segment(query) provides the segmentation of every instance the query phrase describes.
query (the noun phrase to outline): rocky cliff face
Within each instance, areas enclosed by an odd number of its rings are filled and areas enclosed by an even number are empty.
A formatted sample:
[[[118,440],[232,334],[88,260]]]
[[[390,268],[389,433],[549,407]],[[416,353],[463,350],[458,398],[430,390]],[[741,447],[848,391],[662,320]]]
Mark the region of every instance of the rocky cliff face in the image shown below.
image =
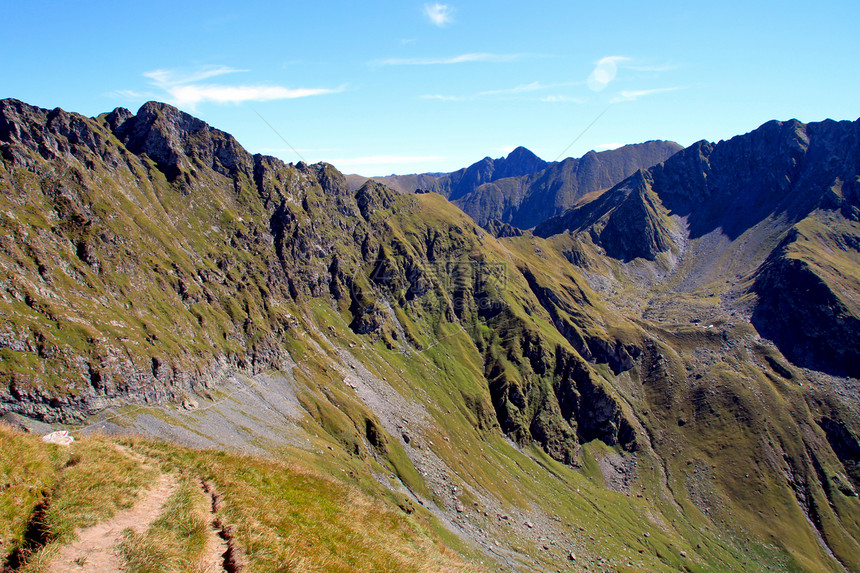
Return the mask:
[[[800,365],[856,376],[855,351],[841,342],[858,336],[857,262],[860,257],[858,226],[858,175],[860,168],[860,122],[826,122],[806,125],[796,121],[780,122],[771,121],[751,133],[715,144],[701,141],[666,161],[628,179],[591,202],[536,227],[535,234],[548,237],[565,231],[586,236],[612,258],[628,261],[638,258],[655,260],[660,253],[688,254],[697,275],[720,273],[721,258],[731,257],[737,262],[729,282],[751,280],[758,299],[753,316],[754,325]]]
[[[692,146],[671,160],[652,169],[655,190],[673,213],[689,217],[691,237],[698,237],[718,227],[731,238],[736,238],[752,227],[766,220],[782,217],[790,224],[799,221],[818,208],[851,208],[853,190],[849,191],[857,175],[858,122],[827,122],[807,124],[793,120],[786,122],[771,121],[752,132],[717,144],[701,142]],[[833,189],[840,189],[846,184],[847,195]]]
[[[511,329],[511,337],[501,342],[475,338],[485,356],[488,384],[473,402],[479,426],[494,427],[494,410],[506,431],[523,443],[538,442],[557,458],[573,464],[578,440],[599,438],[633,447],[635,439],[619,408],[575,350],[552,343],[481,269],[509,270],[504,260],[475,256],[485,234],[466,218],[429,225],[427,208],[413,196],[401,196],[372,181],[351,192],[343,176],[329,165],[287,165],[273,158],[248,154],[232,137],[170,106],[149,102],[135,114],[121,108],[94,119],[5,100],[0,106],[4,163],[4,224],[11,234],[3,243],[6,320],[0,338],[4,354],[3,408],[48,419],[75,419],[116,402],[174,400],[199,385],[216,385],[219,374],[230,367],[256,372],[288,363],[287,339],[300,325],[295,315],[312,300],[323,300],[349,315],[351,329],[393,348],[422,345],[416,333],[440,321],[456,321],[477,334],[479,323]],[[507,283],[524,300],[535,300],[526,281]],[[525,336],[533,347],[528,356],[519,357]],[[502,347],[511,355],[497,371]],[[516,171],[517,167],[501,163],[500,172]],[[572,397],[560,405],[559,392]]]

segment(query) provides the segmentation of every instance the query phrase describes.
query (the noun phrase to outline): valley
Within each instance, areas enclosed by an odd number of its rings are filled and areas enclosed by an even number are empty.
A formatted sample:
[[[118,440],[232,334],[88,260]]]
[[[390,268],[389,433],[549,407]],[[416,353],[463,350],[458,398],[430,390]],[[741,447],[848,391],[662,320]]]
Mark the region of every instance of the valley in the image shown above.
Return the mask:
[[[78,482],[98,474],[103,459],[119,458],[127,490],[91,522],[107,519],[144,496],[151,472],[180,476],[191,493],[202,479],[222,496],[217,515],[241,556],[237,571],[860,571],[860,395],[856,341],[860,322],[860,122],[775,122],[724,142],[680,145],[653,141],[549,164],[523,148],[451,174],[428,174],[387,187],[385,178],[360,182],[327,164],[291,164],[245,151],[235,138],[167,104],[148,102],[136,114],[122,108],[94,117],[0,100],[0,278],[0,409],[3,414],[2,551],[7,571],[36,571],[74,537],[75,511],[103,504],[82,494],[77,506],[69,500]],[[65,526],[43,532],[41,546],[19,559],[35,520],[46,513]],[[67,428],[78,440],[68,449],[39,442],[31,434]],[[200,547],[165,544],[186,565],[202,558]]]

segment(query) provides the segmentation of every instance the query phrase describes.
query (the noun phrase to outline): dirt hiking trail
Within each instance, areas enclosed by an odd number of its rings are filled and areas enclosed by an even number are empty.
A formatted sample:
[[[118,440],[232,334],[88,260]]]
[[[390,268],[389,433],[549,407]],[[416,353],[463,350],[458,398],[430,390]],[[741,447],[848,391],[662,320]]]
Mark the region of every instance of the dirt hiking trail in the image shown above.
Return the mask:
[[[57,557],[51,563],[49,569],[50,573],[116,573],[123,571],[123,561],[116,553],[117,547],[122,538],[122,532],[127,529],[131,529],[137,533],[143,532],[159,515],[165,503],[178,487],[174,475],[162,474],[151,489],[145,493],[142,499],[131,508],[121,511],[112,518],[96,525],[79,531],[77,541],[62,548]]]

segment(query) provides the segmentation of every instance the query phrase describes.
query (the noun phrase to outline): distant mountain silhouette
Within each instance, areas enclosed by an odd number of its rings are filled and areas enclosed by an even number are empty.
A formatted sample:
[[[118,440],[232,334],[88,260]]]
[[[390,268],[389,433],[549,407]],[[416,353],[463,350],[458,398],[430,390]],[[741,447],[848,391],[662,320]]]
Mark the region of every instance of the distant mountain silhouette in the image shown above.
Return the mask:
[[[671,141],[650,141],[603,152],[590,152],[580,158],[569,158],[559,162],[546,162],[524,147],[518,147],[506,157],[495,159],[487,157],[465,168],[441,176],[430,174],[378,177],[373,178],[401,192],[411,192],[422,189],[438,192],[446,197],[484,227],[493,219],[521,229],[528,229],[553,216],[563,213],[588,193],[609,188],[640,169],[650,167],[667,159],[683,147]],[[365,179],[356,179],[352,184],[357,188]]]

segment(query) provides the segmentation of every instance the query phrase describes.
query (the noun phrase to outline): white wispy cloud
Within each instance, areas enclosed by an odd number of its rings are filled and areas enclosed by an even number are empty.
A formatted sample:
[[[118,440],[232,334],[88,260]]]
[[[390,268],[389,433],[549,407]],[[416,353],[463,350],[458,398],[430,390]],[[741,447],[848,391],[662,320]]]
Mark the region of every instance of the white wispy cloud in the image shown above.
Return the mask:
[[[499,63],[515,61],[524,57],[524,54],[505,54],[483,53],[468,53],[455,56],[442,58],[392,58],[370,62],[370,65],[379,66],[416,65],[444,65],[476,62]]]
[[[517,94],[538,91],[548,89],[548,87],[536,81],[527,84],[523,84],[508,88],[497,89],[484,91],[477,94],[478,97],[487,96]]]
[[[551,95],[540,98],[540,101],[544,102],[553,103],[575,103],[580,104],[585,103],[586,99],[582,98],[565,95]]]
[[[430,22],[439,27],[443,27],[452,22],[453,18],[453,10],[449,5],[437,3],[429,4],[430,3],[424,5],[423,12]]]
[[[345,90],[345,85],[334,88],[291,88],[275,85],[232,85],[220,83],[200,83],[204,80],[219,76],[249,71],[223,66],[208,66],[192,70],[182,69],[159,69],[146,72],[142,74],[152,86],[165,92],[155,97],[161,97],[176,105],[193,109],[200,103],[206,102],[238,104],[249,101],[261,102],[266,101],[300,98],[339,92]],[[125,91],[128,96],[136,92]]]
[[[599,60],[595,63],[595,67],[587,79],[587,85],[592,91],[599,92],[606,88],[616,77],[619,63],[629,61],[630,57],[620,56],[608,56]]]
[[[138,100],[143,99],[154,99],[160,96],[153,92],[130,90],[114,90],[107,95],[124,99]]]
[[[142,75],[151,80],[152,83],[160,87],[171,86],[192,83],[222,75],[245,72],[250,70],[232,68],[225,66],[206,66],[196,69],[158,69],[143,73]]]
[[[444,101],[464,101],[470,98],[463,96],[453,96],[438,94],[425,94],[418,97],[421,99],[433,100]]]
[[[280,86],[252,85],[242,85],[236,86],[212,84],[195,84],[171,87],[167,91],[176,103],[193,107],[202,102],[229,103],[237,104],[248,101],[262,102],[275,100],[292,99],[335,93],[343,91],[344,87],[334,88],[288,88]]]
[[[426,94],[418,97],[422,99],[445,101],[467,101],[488,98],[494,98],[500,96],[516,96],[568,86],[581,85],[583,82],[565,82],[546,84],[537,81],[521,84],[512,87],[487,90],[482,91],[469,95],[463,95],[459,96],[436,94]],[[541,97],[539,101],[568,102],[574,102],[583,103],[584,100],[570,96],[560,95]]]
[[[665,88],[661,88],[641,90],[629,90],[621,91],[616,97],[612,99],[612,103],[624,102],[629,101],[633,101],[645,96],[661,93],[675,91],[682,88],[677,87],[669,87]]]

